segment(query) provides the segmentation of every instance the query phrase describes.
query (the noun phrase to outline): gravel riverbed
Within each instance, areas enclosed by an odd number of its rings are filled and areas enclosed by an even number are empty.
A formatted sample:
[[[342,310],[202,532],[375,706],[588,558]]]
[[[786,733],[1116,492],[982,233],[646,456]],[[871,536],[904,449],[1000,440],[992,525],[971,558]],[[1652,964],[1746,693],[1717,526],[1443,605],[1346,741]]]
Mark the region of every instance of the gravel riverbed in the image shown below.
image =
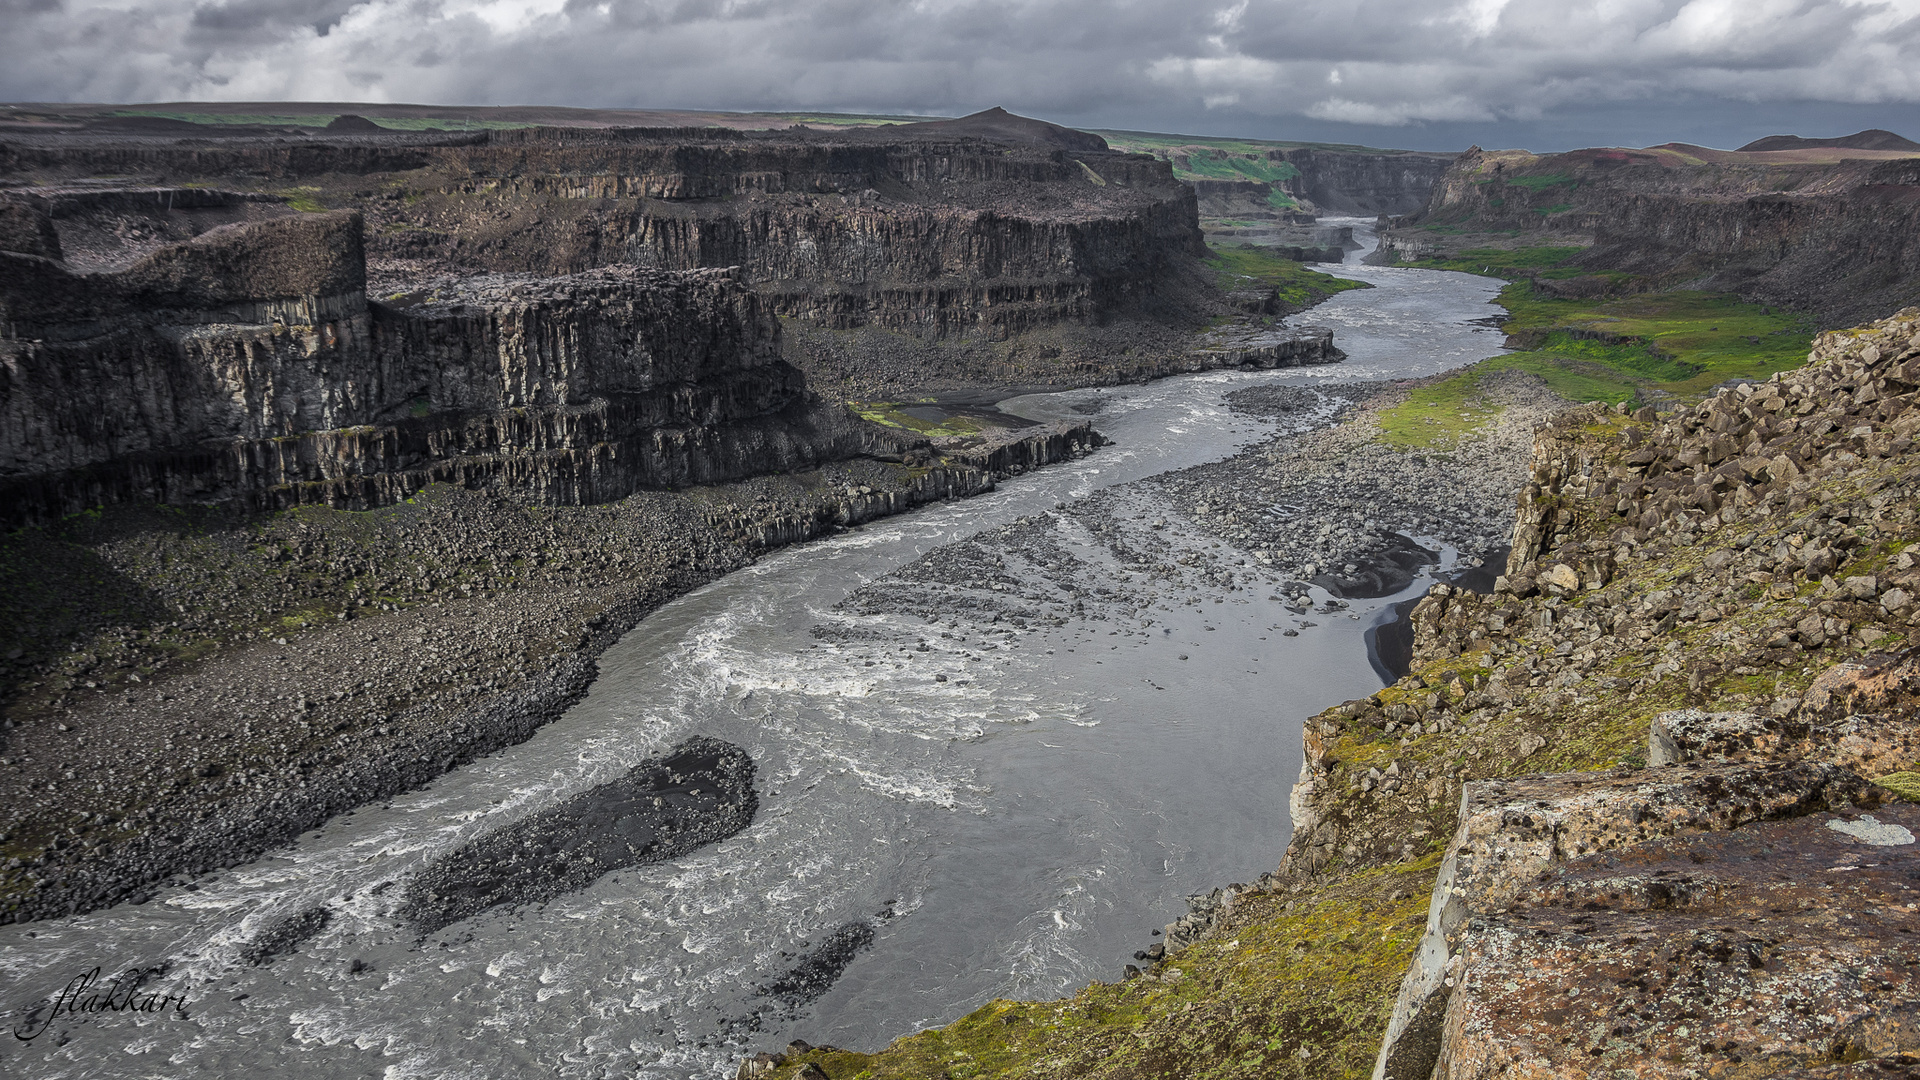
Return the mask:
[[[527,736],[581,698],[597,673],[596,657],[653,609],[780,546],[927,502],[991,489],[995,477],[1091,449],[1095,435],[1025,428],[1013,439],[931,469],[858,458],[806,474],[764,477],[684,493],[652,492],[597,507],[532,507],[483,493],[437,486],[400,505],[360,514],[310,508],[260,519],[149,508],[88,517],[58,530],[22,530],[0,547],[0,593],[18,640],[7,662],[0,774],[0,921],[23,921],[95,909],[238,863],[354,807],[388,798]]]

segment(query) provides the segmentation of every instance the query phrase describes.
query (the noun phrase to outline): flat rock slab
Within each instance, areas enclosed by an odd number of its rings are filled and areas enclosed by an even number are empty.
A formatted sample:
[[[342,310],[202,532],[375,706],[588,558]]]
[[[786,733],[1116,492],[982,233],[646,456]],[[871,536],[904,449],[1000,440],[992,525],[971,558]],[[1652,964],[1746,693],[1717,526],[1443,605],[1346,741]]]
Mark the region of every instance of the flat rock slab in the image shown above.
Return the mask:
[[[1675,911],[1703,915],[1769,919],[1789,913],[1802,920],[1872,910],[1883,904],[1908,904],[1920,899],[1920,807],[1905,803],[1888,803],[1869,812],[1822,813],[1794,820],[1759,823],[1726,833],[1680,837],[1580,859],[1553,869],[1514,897],[1509,913],[1555,908],[1585,912]]]
[[[1903,1053],[1882,1056],[1852,1063],[1796,1069],[1775,1073],[1773,1080],[1920,1080],[1920,1055]]]
[[[1616,852],[1678,836],[1722,833],[1761,821],[1797,818],[1834,808],[1875,805],[1889,794],[1844,767],[1825,763],[1740,761],[1681,764],[1649,769],[1543,775],[1469,783],[1463,791],[1460,823],[1437,878],[1426,931],[1398,996],[1374,1073],[1375,1080],[1423,1080],[1431,1074],[1439,1050],[1462,939],[1471,919],[1502,911],[1552,868],[1604,852]]]
[[[1435,1077],[1456,1080],[1502,1077],[1761,1077],[1804,1068],[1809,1076],[1862,1077],[1903,1074],[1900,1055],[1920,1047],[1920,842],[1894,842],[1920,828],[1920,807],[1897,803],[1866,812],[1821,813],[1704,836],[1677,837],[1557,865],[1516,896],[1510,910],[1471,920],[1447,973],[1456,986],[1449,998]]]
[[[685,741],[667,754],[643,761],[621,778],[598,786],[467,845],[431,864],[409,883],[400,911],[423,930],[430,931],[501,905],[542,902],[585,887],[614,870],[674,857],[738,833],[751,823],[757,807],[753,762],[743,749],[720,740],[698,737]]]
[[[1470,784],[1464,793],[1461,820],[1441,882],[1469,913],[1485,913],[1504,906],[1546,866],[1691,833],[1721,833],[1758,821],[1798,817],[1835,807],[1878,804],[1887,793],[1845,768],[1823,762],[1690,763],[1655,769],[1547,775]]]

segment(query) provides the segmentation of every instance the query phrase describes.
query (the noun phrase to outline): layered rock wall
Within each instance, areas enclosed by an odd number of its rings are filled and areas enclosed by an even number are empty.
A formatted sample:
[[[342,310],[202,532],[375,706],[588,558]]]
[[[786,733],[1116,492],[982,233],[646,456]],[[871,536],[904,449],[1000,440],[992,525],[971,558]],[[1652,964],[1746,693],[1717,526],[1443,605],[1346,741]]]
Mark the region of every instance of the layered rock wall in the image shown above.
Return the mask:
[[[1371,216],[1409,214],[1425,206],[1434,188],[1452,164],[1452,154],[1412,152],[1348,151],[1313,147],[1300,147],[1272,151],[1269,157],[1293,165],[1300,174],[1287,184],[1289,192],[1326,214]]]
[[[359,509],[395,501],[432,482],[507,488],[554,504],[605,501],[647,487],[706,483],[867,452],[900,457],[910,442],[813,406],[798,372],[781,359],[778,326],[763,301],[725,270],[674,272],[614,268],[560,279],[471,281],[425,303],[390,306],[366,301],[358,214],[342,212],[222,228],[160,250],[118,274],[78,275],[43,257],[0,252],[0,315],[16,335],[0,341],[6,364],[0,415],[0,477],[10,524],[46,520],[110,500],[227,501],[273,508],[312,502]]]
[[[611,131],[530,129],[461,136],[226,140],[220,145],[152,138],[62,140],[48,135],[0,139],[0,174],[51,182],[105,173],[151,177],[164,184],[236,180],[277,188],[296,181],[315,189],[326,205],[358,208],[369,222],[368,250],[377,263],[460,273],[570,274],[618,263],[672,269],[735,267],[780,313],[843,329],[867,324],[936,335],[983,333],[996,339],[1042,326],[1139,317],[1143,305],[1190,302],[1207,289],[1194,261],[1204,253],[1191,189],[1175,181],[1167,164],[1144,156],[937,135],[741,133],[716,129]]]
[[[1586,150],[1542,157],[1516,152],[1489,153],[1475,150],[1462,155],[1435,187],[1430,202],[1383,239],[1406,260],[1432,254],[1442,237],[1422,230],[1431,225],[1475,233],[1514,232],[1541,237],[1540,243],[1591,243],[1574,264],[1598,270],[1624,270],[1740,292],[1771,302],[1811,309],[1840,324],[1882,316],[1920,298],[1920,231],[1920,158],[1806,163],[1767,159],[1702,161],[1654,151]]]

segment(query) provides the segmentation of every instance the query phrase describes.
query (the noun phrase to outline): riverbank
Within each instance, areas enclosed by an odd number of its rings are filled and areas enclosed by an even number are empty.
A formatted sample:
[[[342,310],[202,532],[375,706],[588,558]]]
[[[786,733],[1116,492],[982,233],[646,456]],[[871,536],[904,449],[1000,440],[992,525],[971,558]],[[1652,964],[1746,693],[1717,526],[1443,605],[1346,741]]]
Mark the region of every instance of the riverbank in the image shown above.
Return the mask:
[[[1387,1076],[1424,1077],[1435,1061],[1528,1060],[1555,1074],[1669,1062],[1701,1074],[1760,1075],[1868,1058],[1908,1066],[1905,1040],[1854,1037],[1914,1000],[1904,978],[1839,977],[1815,955],[1907,955],[1906,886],[1859,878],[1844,911],[1895,912],[1871,921],[1836,917],[1834,885],[1791,860],[1763,888],[1737,868],[1784,842],[1807,847],[1793,820],[1884,846],[1820,851],[1816,868],[1862,870],[1865,856],[1906,861],[1904,828],[1883,839],[1857,811],[1912,794],[1912,650],[1920,580],[1914,425],[1916,311],[1873,326],[1822,336],[1808,368],[1665,416],[1589,406],[1561,414],[1532,446],[1507,571],[1486,598],[1438,586],[1416,609],[1413,672],[1387,689],[1322,711],[1305,722],[1306,765],[1291,797],[1295,831],[1283,867],[1255,882],[1197,899],[1191,946],[1148,949],[1141,974],[1051,1003],[992,1002],[955,1024],[899,1040],[878,1055],[804,1049],[742,1069],[750,1076],[1023,1076],[1319,1077],[1370,1072],[1393,1019]],[[1568,829],[1566,844],[1539,842],[1530,814]],[[1807,1000],[1805,1010],[1749,1009],[1747,1002]],[[1414,967],[1423,934],[1441,951]],[[1670,773],[1647,767],[1692,758],[1700,764]],[[1477,855],[1497,849],[1520,862],[1517,869]]]
[[[262,518],[164,508],[113,508],[47,529],[20,530],[0,545],[11,622],[26,639],[71,644],[66,652],[7,658],[14,692],[6,707],[0,773],[0,920],[23,921],[137,901],[163,883],[234,865],[354,807],[381,800],[524,738],[578,700],[595,678],[597,656],[655,608],[776,548],[935,501],[978,494],[1008,475],[1090,452],[1101,438],[1085,424],[1012,431],[918,466],[859,458],[810,472],[674,493],[646,493],[603,506],[537,507],[438,484],[398,506],[356,513],[310,507]]]
[[[1504,543],[1515,522],[1511,494],[1525,483],[1533,430],[1569,403],[1521,372],[1487,379],[1475,429],[1417,448],[1395,448],[1384,434],[1412,394],[1452,375],[1393,383],[1250,388],[1228,397],[1234,410],[1299,425],[1223,460],[1129,483],[936,551],[853,594],[846,606],[861,613],[916,612],[1008,649],[1065,615],[1108,624],[1119,642],[1158,635],[1169,595],[1179,604],[1248,588],[1279,589],[1293,619],[1274,630],[1294,637],[1347,614],[1342,597],[1390,596],[1451,548],[1465,567]],[[850,1077],[1151,1075],[1335,1075],[1370,1064],[1371,1048],[1337,1047],[1355,1024],[1354,1002],[1392,994],[1418,923],[1431,864],[1390,868],[1322,888],[1273,873],[1191,898],[1190,913],[1141,940],[1137,966],[1113,958],[1114,983],[1094,983],[1066,1001],[993,1001],[952,1025],[898,1040],[880,1053],[800,1048],[746,1062],[741,1075]],[[1299,1036],[1282,1055],[1270,1045]]]

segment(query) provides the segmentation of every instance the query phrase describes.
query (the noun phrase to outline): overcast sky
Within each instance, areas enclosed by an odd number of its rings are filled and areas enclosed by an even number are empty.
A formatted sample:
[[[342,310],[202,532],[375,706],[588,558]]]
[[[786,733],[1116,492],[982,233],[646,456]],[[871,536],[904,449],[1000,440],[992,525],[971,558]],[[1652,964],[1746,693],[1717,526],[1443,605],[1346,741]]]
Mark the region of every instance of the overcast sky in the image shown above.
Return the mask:
[[[994,105],[1076,126],[1360,142],[1403,147],[1642,145],[1677,139],[1728,148],[1770,132],[1833,135],[1877,125],[1920,139],[1920,0],[1130,0],[0,0],[0,99],[15,101],[323,100],[773,110],[801,109],[956,115]]]

